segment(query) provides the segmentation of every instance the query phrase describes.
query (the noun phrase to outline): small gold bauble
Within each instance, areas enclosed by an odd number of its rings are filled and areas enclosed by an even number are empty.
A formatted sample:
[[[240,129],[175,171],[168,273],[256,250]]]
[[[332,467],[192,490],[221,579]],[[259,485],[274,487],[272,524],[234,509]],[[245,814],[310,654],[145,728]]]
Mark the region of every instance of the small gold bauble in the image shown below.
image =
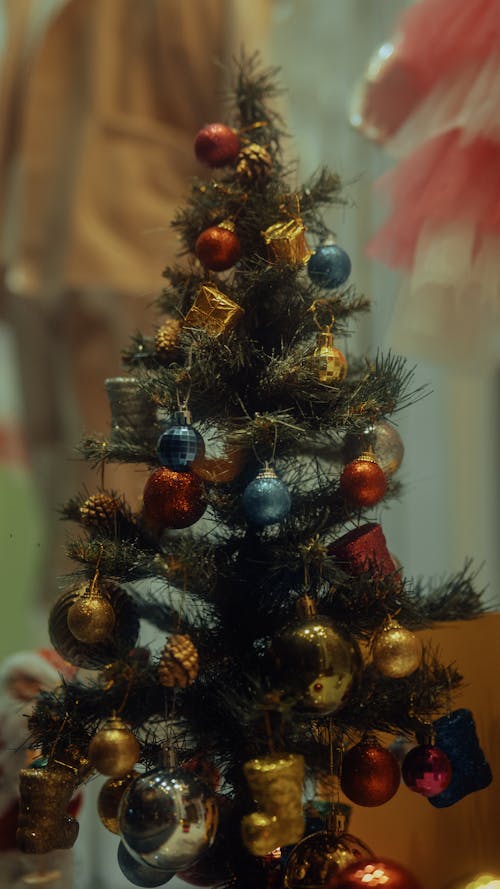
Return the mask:
[[[140,755],[140,747],[139,743],[133,734],[119,718],[113,717],[105,723],[103,728],[99,730],[92,740],[89,746],[89,757],[94,766],[101,774],[114,777],[123,776],[132,770]]]
[[[119,835],[119,829],[118,812],[120,804],[125,792],[133,780],[139,776],[139,772],[133,770],[122,776],[111,778],[105,782],[100,791],[97,803],[98,813],[102,823],[106,829],[115,834]]]
[[[67,625],[71,633],[78,641],[90,644],[102,642],[110,636],[115,623],[115,615],[112,606],[104,596],[93,593],[80,595],[67,611]]]
[[[422,646],[420,641],[413,632],[402,626],[397,621],[389,620],[376,634],[372,643],[372,654],[374,664],[379,672],[386,677],[395,679],[407,677],[417,670],[420,665],[422,656]]]

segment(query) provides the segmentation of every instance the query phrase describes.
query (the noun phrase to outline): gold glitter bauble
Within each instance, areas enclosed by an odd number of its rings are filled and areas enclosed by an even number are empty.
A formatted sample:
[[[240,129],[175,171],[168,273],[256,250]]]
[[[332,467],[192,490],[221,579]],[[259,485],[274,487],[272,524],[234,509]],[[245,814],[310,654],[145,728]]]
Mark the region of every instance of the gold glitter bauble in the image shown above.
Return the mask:
[[[111,604],[104,596],[94,593],[84,593],[72,604],[67,613],[67,625],[72,635],[79,641],[89,644],[93,644],[105,641],[111,634],[115,624],[115,615]]]
[[[132,733],[118,717],[111,717],[96,734],[89,745],[89,757],[94,766],[101,774],[114,777],[122,776],[131,771],[138,760],[141,748],[138,741]]]
[[[167,640],[162,653],[158,669],[158,676],[161,684],[166,687],[179,687],[184,688],[193,683],[198,675],[199,663],[198,652],[189,635],[174,634]]]
[[[384,676],[395,679],[407,677],[417,670],[420,665],[422,656],[422,647],[421,642],[413,632],[402,626],[397,621],[391,620],[386,622],[376,634],[372,642],[372,651],[373,661],[378,671]]]
[[[49,618],[49,635],[52,644],[61,657],[75,666],[87,669],[101,668],[125,655],[135,646],[139,633],[139,621],[137,609],[131,597],[121,588],[109,580],[99,581],[99,591],[106,596],[112,606],[115,617],[115,621],[111,634],[101,642],[92,644],[78,641],[69,630],[67,618],[68,612],[74,603],[79,600],[85,588],[70,589],[63,593],[53,606]]]
[[[306,837],[292,850],[287,863],[283,880],[284,889],[324,889],[329,879],[335,875],[352,862],[364,858],[373,854],[369,848],[361,841],[352,835],[344,833],[339,836],[327,831],[320,831]]]
[[[111,778],[105,782],[100,791],[98,798],[97,805],[98,813],[102,823],[106,829],[115,834],[119,835],[119,829],[118,812],[121,801],[125,792],[128,788],[133,780],[139,776],[139,772],[133,770],[122,776]]]

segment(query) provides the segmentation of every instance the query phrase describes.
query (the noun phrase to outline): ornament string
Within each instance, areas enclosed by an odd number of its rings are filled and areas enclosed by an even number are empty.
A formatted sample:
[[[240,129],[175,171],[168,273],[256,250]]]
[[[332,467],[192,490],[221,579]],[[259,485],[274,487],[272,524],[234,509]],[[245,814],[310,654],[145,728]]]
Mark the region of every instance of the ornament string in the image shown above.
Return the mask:
[[[106,458],[106,454],[107,442],[103,441],[101,444],[100,470],[100,487],[101,491],[105,491],[105,480]]]

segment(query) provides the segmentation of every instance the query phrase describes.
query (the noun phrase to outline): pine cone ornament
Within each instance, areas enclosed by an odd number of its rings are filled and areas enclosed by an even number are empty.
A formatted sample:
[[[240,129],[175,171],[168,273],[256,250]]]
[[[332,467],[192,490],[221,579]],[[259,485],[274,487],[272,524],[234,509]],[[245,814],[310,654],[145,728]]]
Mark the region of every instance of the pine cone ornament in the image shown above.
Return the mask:
[[[157,356],[160,360],[171,361],[175,360],[179,355],[180,351],[179,346],[179,338],[181,330],[181,322],[174,318],[168,318],[160,327],[156,334],[154,343]]]
[[[169,638],[164,648],[160,661],[158,671],[160,683],[166,687],[179,687],[184,688],[195,681],[198,674],[199,662],[197,649],[188,635],[176,634]]]
[[[242,183],[265,177],[270,173],[272,166],[272,159],[267,149],[255,143],[251,143],[243,148],[240,152],[237,159],[236,171],[239,178]]]
[[[103,492],[89,496],[80,507],[80,517],[82,524],[88,528],[98,530],[113,527],[119,515],[122,511],[122,505],[119,499],[113,495]]]

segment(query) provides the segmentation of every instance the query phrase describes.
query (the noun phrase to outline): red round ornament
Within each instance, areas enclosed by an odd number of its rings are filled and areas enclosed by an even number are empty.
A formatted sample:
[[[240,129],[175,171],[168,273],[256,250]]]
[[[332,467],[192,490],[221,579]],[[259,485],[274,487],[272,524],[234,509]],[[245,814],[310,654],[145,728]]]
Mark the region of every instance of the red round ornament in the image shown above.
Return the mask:
[[[421,889],[420,885],[415,878],[406,868],[391,860],[374,858],[365,858],[350,864],[331,880],[326,883],[326,889],[366,889],[404,889]]]
[[[432,745],[423,744],[415,747],[406,755],[402,767],[402,774],[404,782],[411,790],[426,797],[434,797],[446,789],[450,783],[452,776],[452,767],[447,755],[439,748]]]
[[[339,486],[341,494],[352,503],[361,507],[371,506],[379,502],[385,494],[387,483],[384,473],[374,458],[368,455],[363,455],[346,465],[340,477]]]
[[[223,271],[232,267],[238,260],[241,254],[241,245],[238,237],[234,230],[234,225],[228,221],[215,226],[209,227],[200,234],[195,245],[195,253],[199,260],[206,268],[216,271]]]
[[[224,166],[235,161],[241,147],[240,139],[236,131],[225,124],[216,122],[207,125],[198,132],[195,138],[194,147],[196,156],[199,161],[215,168]]]
[[[193,524],[201,518],[206,508],[201,482],[197,477],[189,472],[179,473],[164,467],[155,470],[146,483],[143,494],[144,512],[147,519],[163,528],[184,528]]]
[[[344,754],[342,766],[341,788],[346,797],[357,805],[372,807],[381,805],[389,801],[395,795],[400,783],[400,769],[398,761],[390,751],[384,748],[373,738],[367,737]]]

